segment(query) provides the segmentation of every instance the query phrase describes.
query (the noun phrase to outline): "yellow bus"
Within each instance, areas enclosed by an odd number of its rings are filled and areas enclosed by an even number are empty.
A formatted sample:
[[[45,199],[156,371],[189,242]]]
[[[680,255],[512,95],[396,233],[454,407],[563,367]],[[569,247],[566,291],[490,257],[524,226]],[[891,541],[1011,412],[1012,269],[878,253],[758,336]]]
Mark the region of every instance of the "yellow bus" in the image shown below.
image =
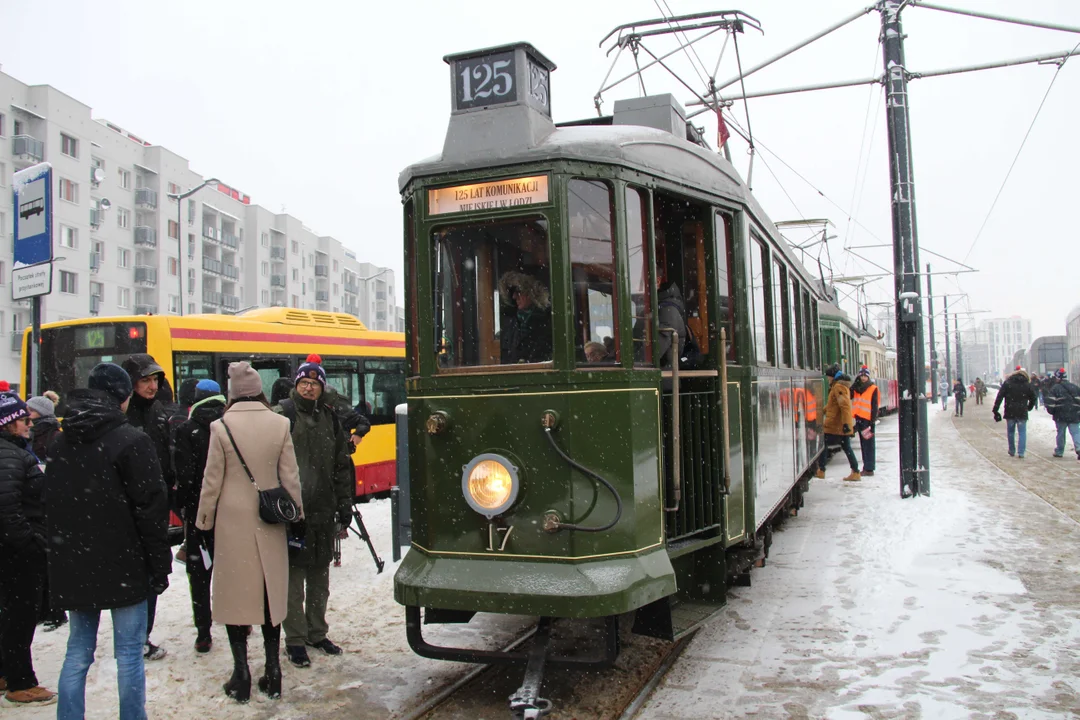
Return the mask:
[[[362,501],[388,492],[395,481],[395,406],[405,401],[405,345],[403,333],[370,331],[353,315],[282,308],[266,308],[247,311],[237,315],[145,316],[98,317],[44,324],[41,333],[41,389],[58,391],[62,400],[74,388],[85,387],[91,369],[100,362],[120,363],[132,353],[150,353],[164,369],[168,380],[175,390],[185,378],[215,379],[227,393],[227,369],[230,362],[248,360],[259,373],[268,399],[275,379],[292,376],[296,368],[312,353],[320,354],[329,385],[370,420],[372,428],[355,452],[357,499]],[[23,389],[30,389],[29,329],[23,339],[22,367]]]

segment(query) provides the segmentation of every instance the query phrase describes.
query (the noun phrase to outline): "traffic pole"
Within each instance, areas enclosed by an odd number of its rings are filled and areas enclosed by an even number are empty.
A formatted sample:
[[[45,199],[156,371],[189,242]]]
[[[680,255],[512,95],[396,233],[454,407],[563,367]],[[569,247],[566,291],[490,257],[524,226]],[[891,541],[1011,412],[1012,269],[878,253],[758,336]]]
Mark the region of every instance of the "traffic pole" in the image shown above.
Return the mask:
[[[878,6],[882,19],[882,39],[892,207],[895,306],[897,330],[897,350],[898,387],[900,397],[899,420],[900,489],[902,498],[929,492],[929,468],[928,449],[920,448],[920,440],[926,437],[925,381],[921,294],[915,199],[909,126],[907,80],[903,43],[904,37],[900,20],[901,0],[882,0]]]

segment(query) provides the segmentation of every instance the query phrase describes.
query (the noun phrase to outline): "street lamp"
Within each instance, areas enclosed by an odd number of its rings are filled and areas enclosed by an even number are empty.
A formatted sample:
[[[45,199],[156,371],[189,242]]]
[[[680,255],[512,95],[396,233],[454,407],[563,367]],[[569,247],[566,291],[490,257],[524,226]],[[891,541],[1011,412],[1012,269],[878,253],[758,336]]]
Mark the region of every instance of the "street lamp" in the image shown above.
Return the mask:
[[[193,195],[208,185],[221,182],[216,178],[211,178],[206,180],[199,185],[182,193],[167,193],[167,197],[177,201],[178,264],[178,274],[179,296],[178,300],[179,310],[179,315],[183,316],[184,303],[183,296],[184,296],[183,289],[184,278],[182,260],[183,254],[183,250],[181,226],[181,219],[182,201],[187,198]]]

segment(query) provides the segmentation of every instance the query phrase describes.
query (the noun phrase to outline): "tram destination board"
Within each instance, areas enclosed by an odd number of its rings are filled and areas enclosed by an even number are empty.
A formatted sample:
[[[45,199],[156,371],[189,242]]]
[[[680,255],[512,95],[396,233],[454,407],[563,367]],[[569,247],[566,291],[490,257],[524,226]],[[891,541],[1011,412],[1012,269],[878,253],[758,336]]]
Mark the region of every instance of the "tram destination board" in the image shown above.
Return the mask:
[[[549,199],[549,179],[547,175],[534,176],[432,189],[428,191],[429,216],[453,213],[487,210],[493,210],[547,203]]]
[[[455,67],[455,105],[459,110],[517,102],[516,66],[515,53],[510,51],[457,60]]]

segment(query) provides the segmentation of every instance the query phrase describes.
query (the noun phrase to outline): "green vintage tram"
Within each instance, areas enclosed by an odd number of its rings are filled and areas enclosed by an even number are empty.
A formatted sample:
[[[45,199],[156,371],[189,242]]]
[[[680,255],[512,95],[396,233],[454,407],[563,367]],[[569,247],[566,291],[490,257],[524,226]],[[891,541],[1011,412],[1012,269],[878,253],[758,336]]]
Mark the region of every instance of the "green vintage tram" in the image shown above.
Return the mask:
[[[530,45],[521,43],[448,56],[453,92],[452,113],[442,153],[402,172],[407,277],[408,421],[413,543],[395,576],[395,598],[405,606],[410,645],[427,657],[482,662],[526,659],[526,655],[431,646],[422,636],[421,608],[426,622],[464,622],[477,612],[525,614],[549,618],[607,618],[607,661],[618,651],[616,616],[636,612],[635,631],[671,639],[697,626],[722,605],[729,585],[749,582],[749,568],[767,552],[773,522],[797,508],[822,445],[820,426],[824,392],[818,343],[819,292],[730,163],[702,143],[670,94],[617,102],[612,116],[556,126],[551,120],[549,78],[556,66]]]

